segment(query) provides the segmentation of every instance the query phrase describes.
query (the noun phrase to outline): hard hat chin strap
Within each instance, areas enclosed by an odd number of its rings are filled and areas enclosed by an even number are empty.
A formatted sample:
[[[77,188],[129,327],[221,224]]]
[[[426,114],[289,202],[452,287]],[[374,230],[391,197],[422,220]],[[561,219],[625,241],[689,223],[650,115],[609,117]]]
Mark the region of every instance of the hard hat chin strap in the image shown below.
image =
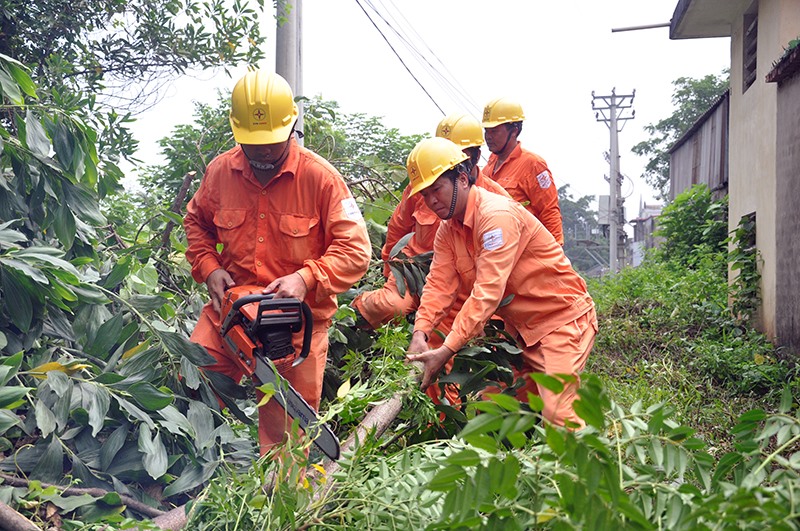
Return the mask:
[[[454,214],[456,206],[458,194],[458,185],[457,181],[460,174],[460,172],[456,172],[453,177],[452,182],[453,180],[453,193],[450,207],[448,215],[442,219],[448,220],[451,219]]]

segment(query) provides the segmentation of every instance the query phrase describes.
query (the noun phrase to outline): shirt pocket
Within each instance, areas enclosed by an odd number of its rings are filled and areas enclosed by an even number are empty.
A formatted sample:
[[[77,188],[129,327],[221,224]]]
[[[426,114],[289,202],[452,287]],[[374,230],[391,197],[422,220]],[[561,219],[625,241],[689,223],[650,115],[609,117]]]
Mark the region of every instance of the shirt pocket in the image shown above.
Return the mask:
[[[217,234],[220,242],[227,247],[231,244],[232,240],[236,235],[240,235],[241,228],[245,221],[246,217],[246,209],[221,209],[215,213],[213,222],[217,228]]]
[[[294,215],[281,215],[279,223],[279,229],[285,252],[285,259],[297,266],[301,266],[305,260],[319,258],[321,254],[321,246],[319,224],[319,218]]]
[[[417,211],[413,215],[415,222],[415,241],[421,246],[430,248],[425,250],[432,250],[433,243],[435,238],[436,232],[439,226],[439,219],[436,214],[426,209]]]

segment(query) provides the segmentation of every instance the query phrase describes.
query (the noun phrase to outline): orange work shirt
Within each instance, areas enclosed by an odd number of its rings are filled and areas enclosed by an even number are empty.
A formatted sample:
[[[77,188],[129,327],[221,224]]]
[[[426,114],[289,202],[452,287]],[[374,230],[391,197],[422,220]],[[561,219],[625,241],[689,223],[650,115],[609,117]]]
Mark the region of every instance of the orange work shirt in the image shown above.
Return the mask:
[[[192,277],[202,284],[213,270],[224,268],[238,285],[252,284],[263,286],[280,277],[299,271],[309,291],[306,298],[315,320],[331,318],[337,307],[335,295],[348,289],[363,276],[369,265],[371,248],[366,226],[357,204],[340,174],[323,158],[300,146],[293,139],[281,171],[265,185],[259,184],[240,145],[218,156],[210,164],[198,190],[188,205],[184,223],[189,246],[186,255],[192,267]]]
[[[581,316],[593,307],[585,282],[573,269],[562,248],[540,222],[517,202],[473,186],[470,189],[463,223],[456,220],[444,220],[436,236],[433,260],[413,327],[429,336],[438,323],[444,319],[461,291],[468,291],[469,295],[455,318],[444,344],[455,353],[471,339],[481,334],[488,319],[495,313],[516,329],[526,346],[532,346],[555,329]],[[508,304],[499,309],[500,302],[510,295],[514,295]]]
[[[407,234],[414,232],[403,251],[406,256],[414,256],[433,250],[434,239],[440,223],[442,219],[427,207],[421,194],[410,196],[411,186],[407,186],[403,193],[401,200],[393,212],[388,225],[385,243],[382,249],[381,256],[384,261],[389,261],[391,251],[400,239]],[[509,197],[508,192],[500,185],[488,177],[480,169],[475,185],[488,190],[494,193]],[[384,265],[384,275],[388,278],[390,271],[388,265]]]
[[[546,162],[542,157],[522,148],[518,141],[516,146],[508,157],[500,166],[496,167],[498,158],[496,154],[492,153],[484,170],[487,175],[501,185],[510,194],[512,198],[523,204],[550,232],[560,245],[564,244],[562,220],[558,198],[558,191]]]

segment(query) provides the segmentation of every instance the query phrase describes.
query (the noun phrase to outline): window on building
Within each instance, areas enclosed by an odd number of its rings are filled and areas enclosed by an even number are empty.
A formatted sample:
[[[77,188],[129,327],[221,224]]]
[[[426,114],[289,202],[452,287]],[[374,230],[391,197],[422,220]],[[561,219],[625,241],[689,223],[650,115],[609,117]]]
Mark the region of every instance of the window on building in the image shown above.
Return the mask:
[[[758,6],[756,1],[744,16],[743,21],[743,87],[742,91],[744,92],[755,82],[757,71],[757,51],[758,29]]]

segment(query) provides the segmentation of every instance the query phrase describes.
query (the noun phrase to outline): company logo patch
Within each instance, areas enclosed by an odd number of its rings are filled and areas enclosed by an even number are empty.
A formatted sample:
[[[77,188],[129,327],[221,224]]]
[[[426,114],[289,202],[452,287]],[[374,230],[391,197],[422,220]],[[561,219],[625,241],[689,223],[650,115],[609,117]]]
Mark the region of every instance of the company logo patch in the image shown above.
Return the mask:
[[[494,250],[499,248],[504,244],[502,229],[498,228],[487,232],[483,234],[482,238],[483,244],[484,249],[488,251]]]
[[[536,176],[539,184],[542,189],[546,189],[550,187],[552,183],[549,172],[546,170]]]
[[[350,197],[342,200],[342,206],[343,210],[349,219],[353,220],[362,219],[362,215],[354,197]]]

